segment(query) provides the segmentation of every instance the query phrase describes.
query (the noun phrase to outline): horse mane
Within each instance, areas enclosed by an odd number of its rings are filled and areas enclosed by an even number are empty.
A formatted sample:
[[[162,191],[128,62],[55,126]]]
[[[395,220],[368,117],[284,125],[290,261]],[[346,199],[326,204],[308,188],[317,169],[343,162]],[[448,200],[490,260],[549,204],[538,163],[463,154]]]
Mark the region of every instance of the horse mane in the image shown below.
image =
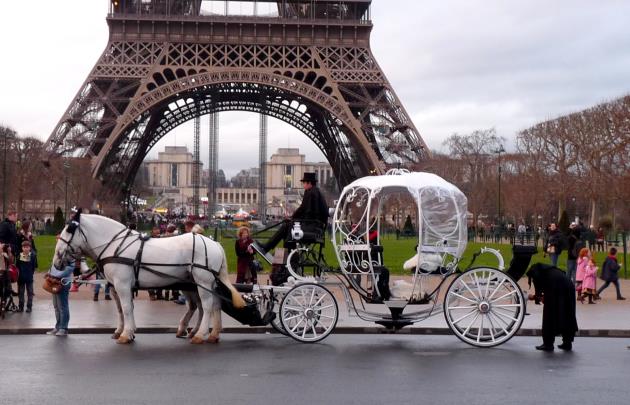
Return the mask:
[[[96,219],[110,223],[112,225],[116,225],[121,229],[126,227],[125,225],[108,217],[102,216],[103,215],[91,214],[81,214],[81,217],[95,218]]]

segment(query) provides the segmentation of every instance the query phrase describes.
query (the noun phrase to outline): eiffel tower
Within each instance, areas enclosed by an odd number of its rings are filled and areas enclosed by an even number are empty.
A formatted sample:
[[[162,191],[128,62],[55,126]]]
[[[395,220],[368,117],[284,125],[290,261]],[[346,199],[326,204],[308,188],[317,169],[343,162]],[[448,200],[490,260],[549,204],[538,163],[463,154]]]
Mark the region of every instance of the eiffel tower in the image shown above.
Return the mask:
[[[92,174],[114,198],[126,195],[146,154],[166,134],[181,124],[201,115],[225,111],[249,111],[275,117],[297,128],[318,146],[332,166],[338,184],[342,186],[361,176],[383,172],[390,166],[408,166],[428,157],[429,151],[370,50],[371,18],[371,0],[259,0],[239,1],[173,0],[111,0],[106,20],[109,27],[109,40],[102,54],[46,143],[47,152],[66,156],[89,157],[92,161]]]

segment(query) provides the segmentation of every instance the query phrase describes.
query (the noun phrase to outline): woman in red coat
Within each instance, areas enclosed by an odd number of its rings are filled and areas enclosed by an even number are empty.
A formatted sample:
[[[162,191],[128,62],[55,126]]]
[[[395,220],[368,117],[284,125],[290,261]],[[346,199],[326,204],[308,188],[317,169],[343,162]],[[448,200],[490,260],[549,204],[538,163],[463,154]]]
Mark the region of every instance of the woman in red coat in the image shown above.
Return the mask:
[[[253,260],[254,254],[253,248],[250,245],[254,242],[250,235],[248,227],[242,227],[238,230],[237,239],[235,243],[235,249],[237,257],[237,276],[236,283],[246,283],[250,282],[256,284],[257,282],[257,274],[250,268]]]

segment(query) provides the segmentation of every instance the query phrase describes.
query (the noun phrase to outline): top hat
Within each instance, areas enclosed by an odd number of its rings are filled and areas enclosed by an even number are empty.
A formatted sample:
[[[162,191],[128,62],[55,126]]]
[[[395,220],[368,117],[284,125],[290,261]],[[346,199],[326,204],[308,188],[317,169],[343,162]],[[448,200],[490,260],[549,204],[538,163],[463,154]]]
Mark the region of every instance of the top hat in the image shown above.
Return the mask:
[[[303,182],[308,182],[312,184],[318,183],[317,182],[317,180],[316,173],[312,172],[304,172],[303,177],[300,181]]]

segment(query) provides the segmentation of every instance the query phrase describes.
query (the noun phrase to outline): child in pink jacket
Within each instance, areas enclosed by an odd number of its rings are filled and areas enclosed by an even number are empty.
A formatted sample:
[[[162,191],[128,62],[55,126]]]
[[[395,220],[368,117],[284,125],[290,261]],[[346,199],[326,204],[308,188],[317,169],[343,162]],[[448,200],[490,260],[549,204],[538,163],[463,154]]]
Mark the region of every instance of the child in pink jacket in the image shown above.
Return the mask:
[[[576,285],[577,299],[582,303],[584,302],[583,289],[583,281],[585,273],[585,268],[590,261],[591,253],[588,248],[582,248],[578,255],[576,275]]]
[[[588,296],[588,304],[595,304],[594,299],[597,295],[596,285],[597,271],[597,267],[593,259],[591,257],[587,263],[584,267],[584,276],[582,284],[582,296]]]

